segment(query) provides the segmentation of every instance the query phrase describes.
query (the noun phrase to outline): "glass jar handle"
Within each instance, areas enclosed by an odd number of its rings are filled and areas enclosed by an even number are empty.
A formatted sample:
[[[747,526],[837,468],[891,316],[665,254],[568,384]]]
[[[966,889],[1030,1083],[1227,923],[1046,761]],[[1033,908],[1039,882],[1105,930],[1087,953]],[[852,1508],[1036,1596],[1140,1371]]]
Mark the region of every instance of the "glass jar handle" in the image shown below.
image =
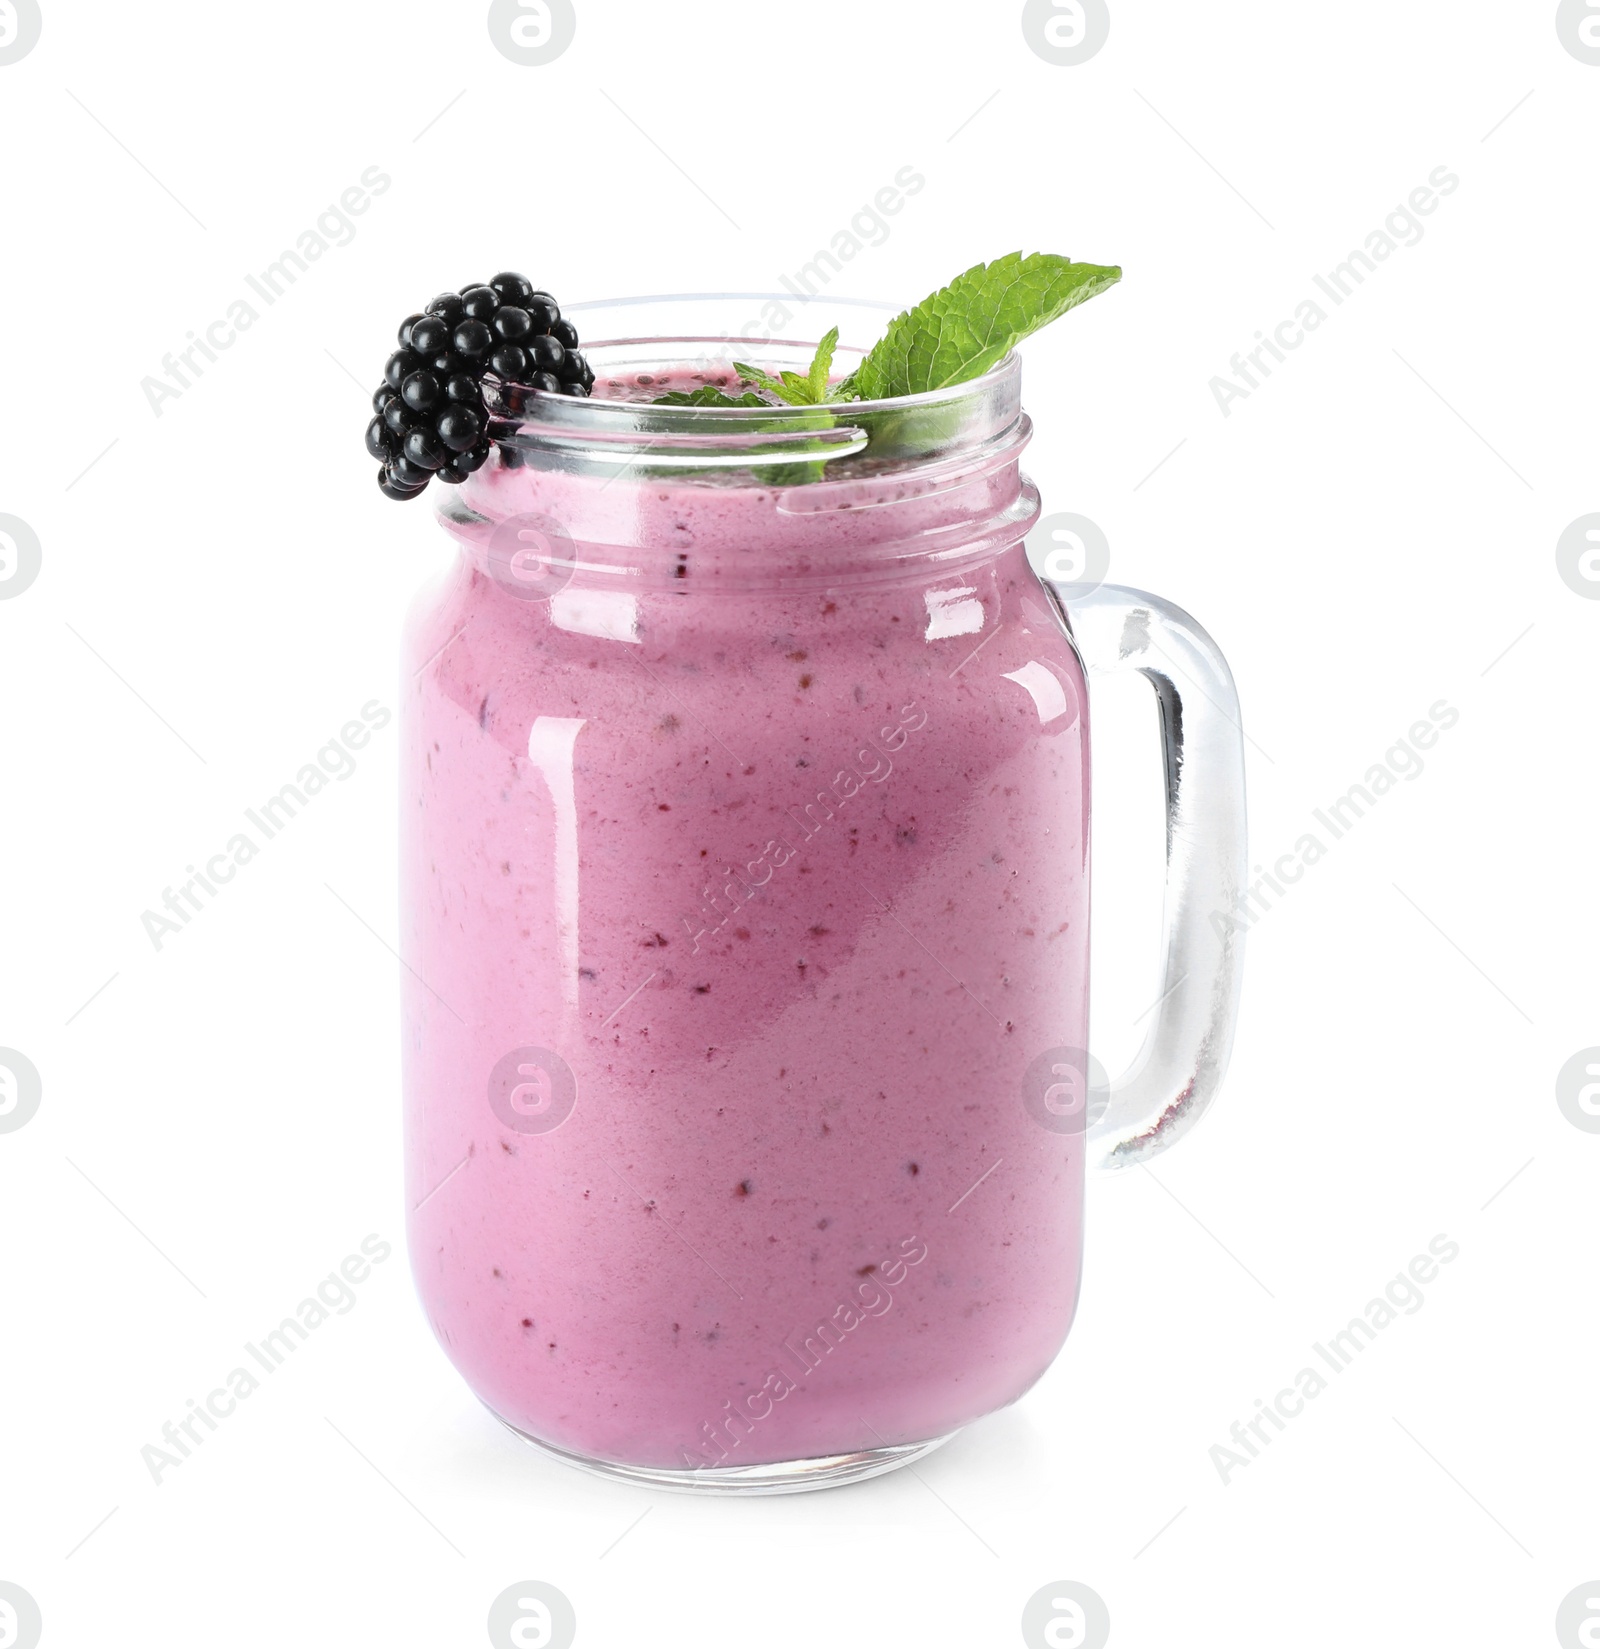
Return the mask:
[[[1243,961],[1243,925],[1236,918],[1248,881],[1243,735],[1237,695],[1227,663],[1211,638],[1187,613],[1166,601],[1133,589],[1103,585],[1090,590],[1044,580],[1086,669],[1098,673],[1137,670],[1156,692],[1164,753],[1167,874],[1163,916],[1164,962],[1156,1017],[1129,1069],[1091,1098],[1088,1161],[1110,1170],[1147,1162],[1190,1129],[1213,1100],[1227,1068],[1235,1028]]]

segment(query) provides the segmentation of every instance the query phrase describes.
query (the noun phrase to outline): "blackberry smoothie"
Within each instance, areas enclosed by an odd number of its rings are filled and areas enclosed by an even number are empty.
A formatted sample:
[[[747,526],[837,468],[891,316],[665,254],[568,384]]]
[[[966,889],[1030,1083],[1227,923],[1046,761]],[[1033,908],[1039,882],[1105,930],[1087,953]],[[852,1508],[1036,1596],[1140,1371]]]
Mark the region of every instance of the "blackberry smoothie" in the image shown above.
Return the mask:
[[[1084,1158],[1083,1134],[1042,1126],[1023,1098],[1040,1057],[1087,1041],[1087,706],[1080,665],[1020,545],[1038,505],[1017,467],[1029,426],[1013,403],[976,434],[908,462],[832,459],[809,470],[758,461],[669,463],[645,433],[627,469],[573,460],[574,437],[538,431],[470,475],[444,515],[462,554],[412,612],[404,678],[403,931],[410,1244],[419,1291],[440,1342],[483,1402],[520,1433],[583,1461],[684,1478],[926,1445],[1023,1394],[1060,1349],[1077,1303]],[[726,368],[667,364],[601,376],[582,412],[591,452],[605,421],[664,391],[726,378]]]

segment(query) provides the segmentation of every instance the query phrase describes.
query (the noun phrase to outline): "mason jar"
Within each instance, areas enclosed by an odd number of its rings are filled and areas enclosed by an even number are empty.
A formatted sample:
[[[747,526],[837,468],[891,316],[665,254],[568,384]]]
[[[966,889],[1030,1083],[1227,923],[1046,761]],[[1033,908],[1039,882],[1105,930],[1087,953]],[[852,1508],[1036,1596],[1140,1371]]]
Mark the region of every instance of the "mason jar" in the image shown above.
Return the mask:
[[[1237,925],[1214,921],[1244,887],[1242,760],[1234,690],[1218,651],[1185,614],[1139,592],[1041,583],[1023,550],[1040,502],[1019,466],[1031,434],[1014,354],[980,379],[929,395],[821,408],[709,408],[650,404],[665,389],[734,384],[733,358],[805,370],[813,342],[751,335],[752,299],[687,299],[599,309],[583,317],[597,383],[591,400],[500,388],[497,456],[439,504],[459,553],[413,608],[403,670],[403,973],[409,1238],[416,1284],[439,1342],[479,1399],[529,1442],[572,1463],[655,1486],[759,1492],[822,1487],[902,1465],[1026,1392],[1060,1351],[1078,1300],[1085,1166],[1142,1161],[1196,1120],[1226,1066],[1240,963]],[[1088,1056],[1090,726],[1085,664],[1142,671],[1156,687],[1166,748],[1169,870],[1164,996],[1134,1070],[1107,1084]]]

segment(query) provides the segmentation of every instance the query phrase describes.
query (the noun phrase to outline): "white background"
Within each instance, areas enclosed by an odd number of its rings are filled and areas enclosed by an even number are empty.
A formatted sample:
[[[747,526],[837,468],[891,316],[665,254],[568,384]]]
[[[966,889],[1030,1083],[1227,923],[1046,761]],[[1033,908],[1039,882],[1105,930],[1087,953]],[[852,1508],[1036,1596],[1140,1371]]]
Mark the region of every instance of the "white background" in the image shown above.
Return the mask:
[[[1563,48],[1551,4],[1113,0],[1110,43],[1081,67],[1052,67],[1028,48],[1018,4],[579,0],[576,43],[548,67],[517,67],[493,48],[481,0],[230,7],[46,0],[38,47],[1,70],[1,503],[42,541],[38,581],[0,607],[0,1038],[41,1070],[43,1107],[0,1141],[1,1576],[39,1601],[46,1644],[475,1644],[502,1589],[539,1578],[573,1600],[580,1644],[1010,1645],[1038,1588],[1074,1579],[1107,1601],[1116,1646],[1546,1644],[1562,1597],[1597,1576],[1594,1266],[1600,1143],[1556,1106],[1557,1071],[1600,1037],[1595,971],[1593,663],[1600,609],[1557,575],[1557,537],[1599,503],[1594,178],[1600,74]],[[542,1461],[491,1422],[432,1343],[400,1254],[393,728],[159,954],[139,920],[373,697],[394,705],[399,616],[446,550],[428,511],[381,500],[359,441],[395,323],[441,288],[518,267],[569,302],[642,292],[772,289],[909,164],[928,184],[831,290],[909,302],[973,262],[1022,246],[1125,266],[1125,283],[1026,348],[1033,473],[1050,508],[1089,515],[1110,537],[1113,579],[1163,592],[1199,616],[1230,655],[1248,720],[1253,860],[1271,864],[1441,699],[1460,723],[1252,929],[1238,1048],[1223,1103],[1168,1160],[1092,1186],[1084,1305],[1065,1353],[1037,1389],[915,1469],[838,1492],[734,1504],[626,1490]],[[1096,1047],[1119,1065],[1153,989],[1158,830],[1152,717],[1118,700],[1101,713]],[[397,1251],[285,1367],[157,1488],[139,1453],[372,1231]],[[1461,1254],[1330,1388],[1225,1485],[1209,1453],[1441,1232]],[[393,187],[201,380],[154,415],[140,386],[373,165]],[[1224,418],[1209,386],[1441,165],[1461,186],[1273,376]]]

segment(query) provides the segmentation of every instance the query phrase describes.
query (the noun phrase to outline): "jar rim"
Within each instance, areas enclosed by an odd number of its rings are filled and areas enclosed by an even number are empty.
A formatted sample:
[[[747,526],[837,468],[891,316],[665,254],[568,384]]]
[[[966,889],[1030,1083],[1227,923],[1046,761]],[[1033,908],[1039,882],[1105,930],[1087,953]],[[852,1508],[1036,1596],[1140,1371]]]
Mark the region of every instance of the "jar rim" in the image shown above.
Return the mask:
[[[1021,359],[1013,349],[984,374],[942,388],[899,396],[824,404],[856,414],[954,404],[966,399],[977,399],[996,384],[1020,378]],[[640,345],[726,343],[745,351],[766,348],[815,350],[821,339],[766,337],[762,338],[718,337],[707,335],[642,335],[595,340],[582,346],[584,351]],[[816,406],[767,406],[759,408],[674,407],[657,410],[699,415],[710,413],[737,414],[752,421],[783,413],[801,416],[817,411]],[[630,409],[655,403],[590,397],[591,405]],[[852,355],[865,359],[868,349],[839,343],[835,356]],[[530,388],[527,393],[553,400],[573,399]]]

